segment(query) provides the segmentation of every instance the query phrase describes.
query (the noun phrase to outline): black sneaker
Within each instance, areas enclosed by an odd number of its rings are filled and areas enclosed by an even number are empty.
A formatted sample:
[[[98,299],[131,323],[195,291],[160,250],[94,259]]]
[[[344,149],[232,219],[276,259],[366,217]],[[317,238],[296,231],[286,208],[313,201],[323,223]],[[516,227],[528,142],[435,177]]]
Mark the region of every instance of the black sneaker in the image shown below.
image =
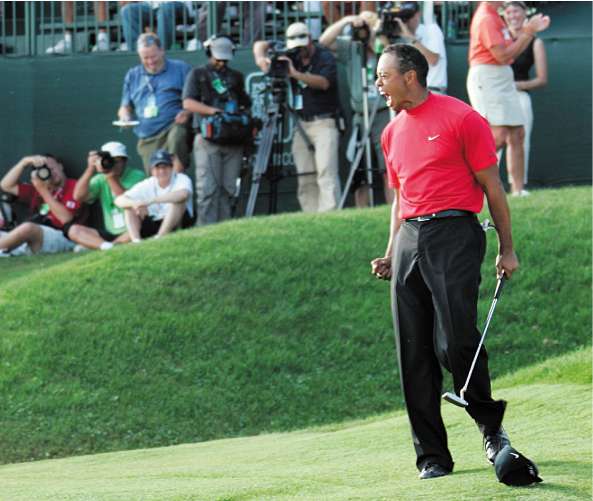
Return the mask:
[[[497,455],[506,445],[510,446],[511,444],[509,437],[502,426],[498,430],[492,431],[485,427],[480,427],[483,434],[483,440],[484,448],[488,461],[492,464],[494,464]]]
[[[440,465],[434,463],[430,464],[425,465],[419,475],[419,479],[427,479],[441,477],[447,475],[451,473],[451,471],[447,469]]]

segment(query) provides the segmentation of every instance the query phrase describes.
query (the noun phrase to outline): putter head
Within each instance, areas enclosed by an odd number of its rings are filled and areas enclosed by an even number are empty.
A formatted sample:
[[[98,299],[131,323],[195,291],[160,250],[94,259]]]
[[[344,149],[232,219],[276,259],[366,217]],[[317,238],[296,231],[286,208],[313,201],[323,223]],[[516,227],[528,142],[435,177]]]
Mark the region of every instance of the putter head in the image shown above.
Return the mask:
[[[466,407],[468,406],[468,402],[466,400],[459,396],[451,392],[447,392],[442,395],[442,398],[448,402],[460,407]]]

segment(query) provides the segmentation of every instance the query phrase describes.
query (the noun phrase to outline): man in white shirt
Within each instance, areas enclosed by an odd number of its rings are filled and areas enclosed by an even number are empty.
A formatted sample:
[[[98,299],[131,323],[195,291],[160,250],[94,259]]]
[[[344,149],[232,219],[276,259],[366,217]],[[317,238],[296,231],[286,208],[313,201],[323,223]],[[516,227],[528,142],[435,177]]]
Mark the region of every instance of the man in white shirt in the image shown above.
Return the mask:
[[[193,212],[192,199],[192,183],[189,177],[182,173],[178,173],[173,170],[173,157],[166,150],[160,149],[154,152],[150,158],[151,177],[140,182],[115,199],[115,204],[119,207],[125,209],[125,215],[126,225],[132,242],[139,242],[143,238],[154,236],[158,238],[175,230],[180,227],[185,228],[192,225]]]
[[[445,46],[444,36],[439,26],[434,22],[425,25],[421,23],[421,13],[418,2],[402,2],[400,7],[401,17],[396,17],[396,21],[400,28],[401,36],[418,49],[427,60],[429,64],[429,71],[427,77],[427,86],[429,90],[440,93],[445,94],[447,89],[447,58]]]

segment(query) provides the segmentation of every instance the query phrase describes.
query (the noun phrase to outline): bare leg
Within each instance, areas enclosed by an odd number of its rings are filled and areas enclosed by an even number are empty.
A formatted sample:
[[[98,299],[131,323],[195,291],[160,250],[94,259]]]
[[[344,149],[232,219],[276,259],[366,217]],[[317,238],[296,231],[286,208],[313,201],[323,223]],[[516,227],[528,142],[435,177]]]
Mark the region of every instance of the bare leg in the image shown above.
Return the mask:
[[[368,186],[364,185],[356,189],[354,194],[355,204],[356,208],[364,208],[369,206],[369,202],[370,198],[369,195],[369,190]]]
[[[160,237],[169,233],[176,229],[180,224],[182,220],[186,205],[184,201],[181,203],[172,203],[165,217],[162,222],[157,235]]]
[[[41,229],[38,224],[27,222],[18,226],[6,235],[0,238],[0,250],[10,251],[24,243],[27,243],[32,252],[36,253],[41,249],[43,242],[43,234]]]
[[[495,140],[496,150],[501,149],[507,142],[510,128],[506,126],[491,126],[491,130],[493,134]]]
[[[142,238],[140,236],[141,220],[140,216],[136,213],[135,209],[125,209],[125,217],[126,225],[128,229],[129,236],[132,241],[138,241]]]
[[[98,231],[92,228],[77,224],[70,227],[68,234],[68,238],[77,243],[91,249],[98,249],[106,241],[99,235]]]
[[[516,127],[510,127],[510,129],[507,144],[507,167],[513,194],[521,194],[524,184],[524,172],[525,168],[524,161],[524,140],[525,134],[523,126]]]

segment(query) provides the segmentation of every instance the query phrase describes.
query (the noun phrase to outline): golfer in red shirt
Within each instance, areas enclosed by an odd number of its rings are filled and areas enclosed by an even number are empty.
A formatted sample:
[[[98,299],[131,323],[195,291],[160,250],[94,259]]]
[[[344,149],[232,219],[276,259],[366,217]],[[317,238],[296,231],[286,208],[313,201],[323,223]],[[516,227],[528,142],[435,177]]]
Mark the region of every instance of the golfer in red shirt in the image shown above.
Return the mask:
[[[420,478],[433,478],[449,474],[453,468],[453,461],[447,445],[447,435],[441,416],[442,374],[439,363],[452,373],[455,391],[462,388],[480,340],[480,334],[476,326],[480,270],[486,247],[485,234],[475,215],[482,209],[485,194],[499,236],[499,253],[496,260],[497,273],[510,278],[519,265],[513,248],[509,208],[499,176],[494,140],[487,122],[468,105],[454,98],[429,92],[426,86],[428,64],[420,52],[410,45],[394,44],[385,49],[378,63],[376,85],[397,115],[383,131],[382,142],[390,183],[396,192],[392,208],[390,237],[385,255],[372,261],[372,272],[379,278],[392,280],[392,304],[402,388],[411,425]],[[500,450],[510,442],[501,425],[506,402],[492,400],[486,350],[482,348],[465,398],[468,402],[467,411],[482,431],[488,460],[492,462]]]

